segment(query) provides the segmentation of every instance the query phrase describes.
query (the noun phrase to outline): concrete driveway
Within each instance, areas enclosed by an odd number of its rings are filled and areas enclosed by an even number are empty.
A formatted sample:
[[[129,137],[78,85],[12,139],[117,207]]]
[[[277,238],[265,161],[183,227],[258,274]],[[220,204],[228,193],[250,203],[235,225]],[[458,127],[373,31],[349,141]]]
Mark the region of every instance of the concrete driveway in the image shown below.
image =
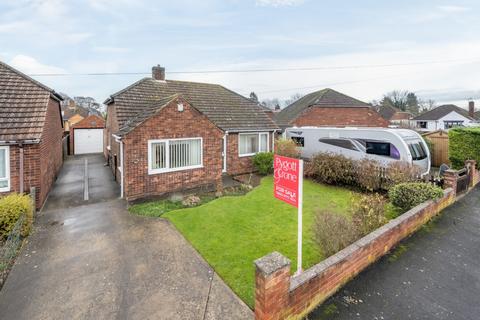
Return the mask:
[[[252,311],[235,296],[211,268],[175,229],[166,220],[133,216],[126,211],[126,203],[118,198],[119,191],[101,155],[87,156],[89,163],[89,201],[84,201],[83,165],[85,157],[72,158],[66,162],[45,207],[37,218],[34,232],[23,249],[0,294],[0,319],[6,319],[253,319]]]
[[[443,211],[441,215],[399,246],[391,255],[385,257],[358,276],[308,317],[310,319],[431,319],[476,320],[480,318],[480,188],[478,187],[463,198]]]

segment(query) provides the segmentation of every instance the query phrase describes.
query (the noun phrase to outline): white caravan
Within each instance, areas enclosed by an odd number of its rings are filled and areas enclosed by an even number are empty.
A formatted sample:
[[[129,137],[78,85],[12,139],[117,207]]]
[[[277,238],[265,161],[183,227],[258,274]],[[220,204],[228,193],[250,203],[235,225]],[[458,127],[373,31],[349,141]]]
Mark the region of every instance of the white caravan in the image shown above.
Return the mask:
[[[355,128],[305,127],[292,127],[285,130],[286,137],[294,140],[301,148],[301,156],[304,158],[310,158],[316,154],[322,152],[340,154],[352,159],[361,159],[366,158],[376,160],[385,166],[394,161],[404,161],[422,168],[422,175],[428,174],[430,170],[430,155],[428,147],[421,135],[412,130],[403,129],[381,128]]]

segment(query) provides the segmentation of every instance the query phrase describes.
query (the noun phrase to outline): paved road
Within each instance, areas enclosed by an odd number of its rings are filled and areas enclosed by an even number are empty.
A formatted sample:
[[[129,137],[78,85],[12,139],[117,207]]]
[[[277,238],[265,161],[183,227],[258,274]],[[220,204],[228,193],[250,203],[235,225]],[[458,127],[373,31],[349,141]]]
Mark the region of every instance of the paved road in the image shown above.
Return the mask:
[[[103,156],[89,156],[89,201],[83,201],[83,158],[72,158],[66,162],[41,214],[37,218],[35,229],[0,293],[0,319],[26,319],[252,319],[253,315],[248,307],[240,301],[178,232],[165,220],[132,216],[125,209],[126,203],[118,198],[119,190],[107,168],[103,166]]]
[[[480,189],[477,188],[455,204],[443,211],[442,215],[425,227],[418,233],[402,243],[393,254],[384,258],[364,272],[309,316],[309,320],[318,319],[435,319],[476,320],[480,318]]]

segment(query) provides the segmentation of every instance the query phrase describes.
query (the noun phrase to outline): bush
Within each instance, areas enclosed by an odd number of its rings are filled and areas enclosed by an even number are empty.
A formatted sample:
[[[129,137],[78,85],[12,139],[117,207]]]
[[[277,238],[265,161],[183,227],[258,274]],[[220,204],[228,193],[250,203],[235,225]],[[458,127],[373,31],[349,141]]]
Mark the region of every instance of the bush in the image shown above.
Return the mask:
[[[341,155],[326,153],[319,153],[313,157],[306,171],[306,175],[311,177],[319,182],[330,184],[339,184],[350,185],[356,182],[354,161]]]
[[[33,210],[31,198],[27,195],[16,194],[14,193],[0,198],[0,236],[4,239],[8,236],[13,229],[16,223],[22,214],[26,214],[24,226],[22,226],[21,235],[25,237],[29,234],[33,219]]]
[[[421,174],[421,170],[418,166],[412,165],[406,162],[402,161],[396,161],[389,164],[386,169],[386,181],[383,187],[386,191],[395,185],[402,183],[411,182],[417,181]]]
[[[443,191],[441,188],[429,183],[417,182],[415,183],[402,183],[392,187],[389,191],[388,195],[392,204],[406,211],[428,200],[439,198],[443,196]]]
[[[465,160],[476,160],[479,165],[480,163],[480,128],[453,128],[448,131],[449,141],[449,159],[454,169],[459,169],[464,167]]]
[[[289,139],[279,139],[275,141],[275,153],[281,156],[283,156],[293,158],[300,158],[301,151],[300,150],[298,146],[293,140]]]
[[[383,225],[387,222],[387,218],[385,216],[385,209],[386,201],[384,197],[379,194],[374,194],[372,195],[367,195],[361,196],[359,200],[354,202],[352,210],[352,220],[355,227],[358,235],[363,236],[375,230]]]
[[[318,211],[316,214],[313,228],[315,241],[322,251],[325,257],[331,256],[332,255],[346,247],[352,243],[357,239],[357,234],[353,224],[344,216],[335,213]]]
[[[353,160],[342,155],[330,153],[321,153],[314,156],[310,162],[305,165],[305,175],[314,179],[319,182],[330,184],[340,184],[357,186],[364,190],[371,192],[381,190],[387,190],[393,185],[404,182],[412,182],[418,179],[420,175],[420,171],[418,167],[412,166],[405,162],[396,161],[391,163],[385,168],[377,161],[369,159]]]
[[[253,162],[255,166],[259,173],[263,175],[267,175],[273,172],[273,153],[269,152],[261,152],[256,154],[253,158]]]
[[[383,181],[381,173],[381,165],[378,161],[367,159],[363,159],[355,162],[355,181],[359,187],[367,191],[372,192],[378,190],[382,188]]]

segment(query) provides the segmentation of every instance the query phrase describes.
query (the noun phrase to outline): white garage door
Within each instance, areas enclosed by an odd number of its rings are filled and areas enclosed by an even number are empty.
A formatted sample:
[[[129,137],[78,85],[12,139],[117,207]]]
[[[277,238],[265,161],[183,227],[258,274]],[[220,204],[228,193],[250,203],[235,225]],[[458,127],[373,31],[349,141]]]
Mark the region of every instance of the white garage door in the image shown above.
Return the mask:
[[[100,153],[103,152],[103,129],[74,129],[74,153],[77,154]]]

